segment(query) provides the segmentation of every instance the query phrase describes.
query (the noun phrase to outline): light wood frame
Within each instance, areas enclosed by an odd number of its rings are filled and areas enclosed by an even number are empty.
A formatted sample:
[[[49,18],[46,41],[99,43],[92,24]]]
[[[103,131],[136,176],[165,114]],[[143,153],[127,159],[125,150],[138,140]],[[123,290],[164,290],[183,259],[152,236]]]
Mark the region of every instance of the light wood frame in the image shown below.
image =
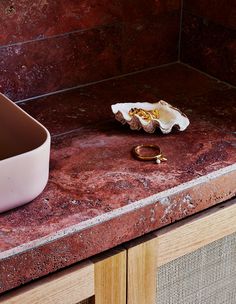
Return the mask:
[[[159,230],[149,235],[148,238],[144,237],[139,240],[130,243],[127,247],[128,266],[127,304],[152,304],[156,303],[157,291],[157,268],[177,258],[194,251],[202,247],[233,233],[236,232],[236,198],[228,202],[223,203],[176,223]]]
[[[156,267],[155,267],[157,259],[156,252],[157,254],[157,239],[152,236],[146,236],[148,237],[143,237],[126,245],[127,251],[127,258],[128,262],[127,273],[127,304],[151,304],[155,302],[156,288]]]
[[[7,304],[17,304],[21,303],[28,304],[48,304],[52,303],[63,304],[76,304],[80,303],[95,304],[126,304],[126,251],[123,249],[116,249],[88,261],[80,263],[36,281],[28,284],[14,291],[12,291],[0,297],[0,303]]]

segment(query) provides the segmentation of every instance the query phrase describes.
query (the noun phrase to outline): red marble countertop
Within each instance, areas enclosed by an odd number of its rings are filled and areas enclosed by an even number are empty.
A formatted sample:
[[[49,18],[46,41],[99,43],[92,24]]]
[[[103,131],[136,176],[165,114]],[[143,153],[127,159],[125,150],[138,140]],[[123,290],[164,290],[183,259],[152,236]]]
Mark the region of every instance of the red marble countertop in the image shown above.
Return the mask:
[[[23,102],[19,105],[46,126],[52,134],[51,166],[49,182],[44,192],[30,204],[0,215],[0,291],[5,291],[79,261],[149,232],[235,196],[236,192],[236,140],[236,88],[228,85],[181,64],[174,64],[99,83],[62,93]],[[180,108],[190,119],[191,123],[186,131],[163,135],[159,132],[148,134],[141,131],[131,131],[128,126],[123,126],[114,120],[110,105],[119,101],[148,101],[152,102],[163,99]],[[140,162],[134,159],[131,154],[132,146],[142,143],[159,144],[169,161],[158,165],[151,162]]]

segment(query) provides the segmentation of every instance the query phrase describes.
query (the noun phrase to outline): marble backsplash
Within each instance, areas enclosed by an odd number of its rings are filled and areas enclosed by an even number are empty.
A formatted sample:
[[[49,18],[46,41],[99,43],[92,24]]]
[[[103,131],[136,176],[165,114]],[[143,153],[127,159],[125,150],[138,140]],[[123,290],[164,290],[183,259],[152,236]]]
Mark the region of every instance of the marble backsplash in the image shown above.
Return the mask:
[[[0,69],[1,73],[0,82],[0,90],[15,101],[73,87],[90,82],[97,81],[123,74],[176,61],[178,57],[181,0],[139,0],[135,1],[129,0],[70,0],[66,1],[28,0],[2,0],[0,4]]]
[[[87,0],[50,1],[44,0],[1,0],[0,8],[0,91],[15,101],[20,100],[75,87],[92,82],[162,65],[180,60],[207,73],[232,84],[236,85],[236,1],[194,0]]]
[[[183,11],[182,33],[181,46],[181,61],[185,62],[205,72],[231,84],[236,85],[236,0],[219,0],[221,1],[211,0],[207,1],[203,0],[184,0]]]

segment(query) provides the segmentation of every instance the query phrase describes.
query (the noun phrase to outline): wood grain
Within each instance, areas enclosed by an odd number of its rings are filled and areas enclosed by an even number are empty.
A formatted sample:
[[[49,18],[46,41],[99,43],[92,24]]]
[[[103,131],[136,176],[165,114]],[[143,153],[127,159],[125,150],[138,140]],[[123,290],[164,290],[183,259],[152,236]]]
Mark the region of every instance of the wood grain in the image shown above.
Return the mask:
[[[126,250],[120,250],[115,252],[110,250],[109,256],[106,255],[101,258],[103,259],[99,259],[94,260],[95,264],[95,304],[126,304]]]
[[[128,291],[127,304],[154,304],[156,297],[156,279],[157,275],[156,262],[157,257],[156,256],[157,251],[156,238],[145,240],[142,239],[142,242],[137,244],[133,243],[129,244],[127,249],[128,251]]]
[[[162,229],[154,233],[157,237],[157,248],[158,266],[165,264],[179,257],[194,251],[206,245],[235,232],[236,230],[236,200],[233,200],[228,203],[221,204],[211,208],[210,209]]]
[[[45,278],[38,280],[37,282],[31,283],[15,291],[10,292],[10,293],[0,297],[0,303],[9,304],[34,304],[45,303],[49,304],[53,303],[62,304],[75,304],[94,295],[94,266],[91,262],[87,262],[77,265],[73,266],[67,269],[51,275]]]

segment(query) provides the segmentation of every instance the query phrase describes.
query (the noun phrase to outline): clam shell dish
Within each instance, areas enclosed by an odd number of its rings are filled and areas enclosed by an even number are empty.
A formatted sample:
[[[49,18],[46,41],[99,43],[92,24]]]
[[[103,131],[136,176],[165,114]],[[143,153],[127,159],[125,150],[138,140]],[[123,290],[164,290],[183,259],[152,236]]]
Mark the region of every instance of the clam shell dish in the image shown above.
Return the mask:
[[[165,134],[169,134],[174,126],[180,131],[184,131],[188,126],[190,122],[186,115],[184,114],[178,109],[172,106],[166,102],[162,100],[158,101],[160,102],[154,103],[143,102],[131,103],[118,103],[111,106],[111,107],[116,119],[123,124],[129,123],[131,130],[137,130],[144,129],[146,132],[151,133],[155,132],[156,128],[160,128],[161,132]]]

